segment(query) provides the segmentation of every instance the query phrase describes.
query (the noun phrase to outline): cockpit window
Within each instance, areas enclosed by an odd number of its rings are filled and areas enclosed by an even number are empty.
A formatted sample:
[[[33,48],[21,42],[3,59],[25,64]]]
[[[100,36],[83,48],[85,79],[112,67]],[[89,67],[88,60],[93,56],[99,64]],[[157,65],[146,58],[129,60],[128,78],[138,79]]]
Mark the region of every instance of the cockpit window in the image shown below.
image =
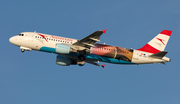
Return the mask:
[[[20,36],[24,36],[24,34],[17,34]]]

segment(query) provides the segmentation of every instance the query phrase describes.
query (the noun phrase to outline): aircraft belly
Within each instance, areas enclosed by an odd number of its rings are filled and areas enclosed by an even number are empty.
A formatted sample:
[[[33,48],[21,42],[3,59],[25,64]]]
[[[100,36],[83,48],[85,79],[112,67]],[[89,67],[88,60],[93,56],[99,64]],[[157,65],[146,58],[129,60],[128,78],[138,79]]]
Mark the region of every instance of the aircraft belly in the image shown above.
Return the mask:
[[[98,55],[91,54],[89,55],[85,55],[86,60],[89,60],[87,61],[91,60],[96,61],[100,61],[109,63],[118,64],[135,64],[135,63],[128,61],[116,59],[107,57],[98,56]],[[77,58],[79,54],[75,53],[69,53],[71,54],[63,55],[62,56],[68,57],[73,59],[77,59]]]
[[[92,59],[104,62],[116,64],[136,64],[129,61],[122,60],[111,58],[99,56],[91,54],[85,57],[88,59]]]

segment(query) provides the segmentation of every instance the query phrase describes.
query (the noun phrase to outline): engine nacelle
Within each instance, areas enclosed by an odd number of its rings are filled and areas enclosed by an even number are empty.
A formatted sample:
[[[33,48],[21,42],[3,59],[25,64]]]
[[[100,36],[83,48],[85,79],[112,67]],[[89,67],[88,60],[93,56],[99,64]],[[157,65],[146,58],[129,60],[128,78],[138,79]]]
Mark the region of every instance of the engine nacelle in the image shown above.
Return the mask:
[[[58,55],[57,54],[56,63],[56,64],[64,66],[77,65],[77,62],[76,62],[69,58]]]
[[[61,54],[69,54],[70,52],[71,46],[66,45],[57,43],[56,46],[55,52]]]

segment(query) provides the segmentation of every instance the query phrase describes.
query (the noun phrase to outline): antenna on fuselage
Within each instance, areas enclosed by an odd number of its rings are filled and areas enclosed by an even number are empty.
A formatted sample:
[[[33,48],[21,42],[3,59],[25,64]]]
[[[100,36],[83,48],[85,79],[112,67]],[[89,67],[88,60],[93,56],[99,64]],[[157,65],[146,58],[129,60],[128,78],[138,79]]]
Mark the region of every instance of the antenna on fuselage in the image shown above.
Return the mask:
[[[33,32],[36,33],[36,31]]]

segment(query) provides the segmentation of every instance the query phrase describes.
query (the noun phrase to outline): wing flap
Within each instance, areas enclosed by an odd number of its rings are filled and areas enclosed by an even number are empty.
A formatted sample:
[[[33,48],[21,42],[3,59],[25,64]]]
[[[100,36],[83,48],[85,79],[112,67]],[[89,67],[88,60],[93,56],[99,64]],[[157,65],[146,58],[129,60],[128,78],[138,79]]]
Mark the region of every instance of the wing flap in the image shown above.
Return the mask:
[[[101,42],[100,41],[99,39],[91,38],[89,39],[93,40],[97,42]]]
[[[89,44],[84,42],[82,42],[82,44],[87,45],[91,47],[95,47],[94,46],[93,44]]]

